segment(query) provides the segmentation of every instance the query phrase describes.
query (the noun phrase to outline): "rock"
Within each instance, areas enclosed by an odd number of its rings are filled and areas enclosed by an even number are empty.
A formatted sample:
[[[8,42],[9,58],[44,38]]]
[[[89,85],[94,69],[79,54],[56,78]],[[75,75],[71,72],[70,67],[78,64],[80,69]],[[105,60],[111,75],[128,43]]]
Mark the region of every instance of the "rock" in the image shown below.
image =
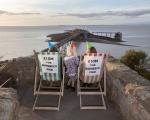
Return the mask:
[[[17,120],[18,118],[17,116],[19,104],[16,90],[15,90],[11,88],[1,88],[0,91],[0,120]]]

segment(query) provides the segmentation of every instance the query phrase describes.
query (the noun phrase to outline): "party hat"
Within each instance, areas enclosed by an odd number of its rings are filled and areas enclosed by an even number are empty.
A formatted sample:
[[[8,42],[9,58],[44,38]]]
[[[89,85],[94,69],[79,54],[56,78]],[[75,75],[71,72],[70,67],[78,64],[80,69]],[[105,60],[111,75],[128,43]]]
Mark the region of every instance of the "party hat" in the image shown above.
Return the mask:
[[[86,49],[88,49],[92,47],[91,43],[87,42],[86,43]]]
[[[49,41],[48,42],[48,48],[51,48],[55,46]]]
[[[67,43],[66,44],[66,49],[69,45],[69,42]]]
[[[72,40],[70,43],[70,48],[74,48],[74,42]]]

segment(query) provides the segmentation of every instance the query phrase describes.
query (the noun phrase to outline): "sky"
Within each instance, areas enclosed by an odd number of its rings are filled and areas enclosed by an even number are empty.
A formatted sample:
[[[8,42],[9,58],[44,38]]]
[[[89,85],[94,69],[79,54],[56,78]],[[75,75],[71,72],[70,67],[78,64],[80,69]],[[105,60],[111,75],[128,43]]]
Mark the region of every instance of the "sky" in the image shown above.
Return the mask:
[[[51,25],[116,25],[123,24],[121,25],[132,24],[150,24],[150,0],[0,0],[0,26],[30,26]]]

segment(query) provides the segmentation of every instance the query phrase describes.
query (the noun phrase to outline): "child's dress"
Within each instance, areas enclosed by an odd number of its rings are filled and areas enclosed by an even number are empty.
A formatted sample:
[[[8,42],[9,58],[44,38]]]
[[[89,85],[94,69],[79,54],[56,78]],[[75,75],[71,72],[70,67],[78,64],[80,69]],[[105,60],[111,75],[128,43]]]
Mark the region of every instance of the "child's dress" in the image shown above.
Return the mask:
[[[70,57],[65,57],[64,60],[65,65],[67,69],[66,72],[67,76],[68,74],[69,80],[67,84],[68,86],[72,85],[70,86],[74,87],[75,82],[77,78],[77,73],[79,62],[79,61],[78,57],[74,56],[68,56]]]

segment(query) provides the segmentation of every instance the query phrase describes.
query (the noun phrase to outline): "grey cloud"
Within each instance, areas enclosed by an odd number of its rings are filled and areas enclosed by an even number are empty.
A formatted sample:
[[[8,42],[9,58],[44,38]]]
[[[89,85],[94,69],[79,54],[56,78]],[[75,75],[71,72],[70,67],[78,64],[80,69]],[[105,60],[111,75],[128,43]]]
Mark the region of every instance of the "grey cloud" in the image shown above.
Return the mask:
[[[58,16],[70,16],[82,18],[91,18],[98,17],[102,18],[100,17],[111,16],[119,16],[134,17],[138,17],[144,15],[150,14],[150,9],[143,9],[139,10],[134,10],[130,11],[132,10],[128,11],[109,11],[97,13],[58,13]]]
[[[31,12],[12,12],[0,10],[0,15],[4,14],[7,15],[39,15],[41,13]]]
[[[0,10],[0,14],[6,14],[8,12],[6,11]]]

